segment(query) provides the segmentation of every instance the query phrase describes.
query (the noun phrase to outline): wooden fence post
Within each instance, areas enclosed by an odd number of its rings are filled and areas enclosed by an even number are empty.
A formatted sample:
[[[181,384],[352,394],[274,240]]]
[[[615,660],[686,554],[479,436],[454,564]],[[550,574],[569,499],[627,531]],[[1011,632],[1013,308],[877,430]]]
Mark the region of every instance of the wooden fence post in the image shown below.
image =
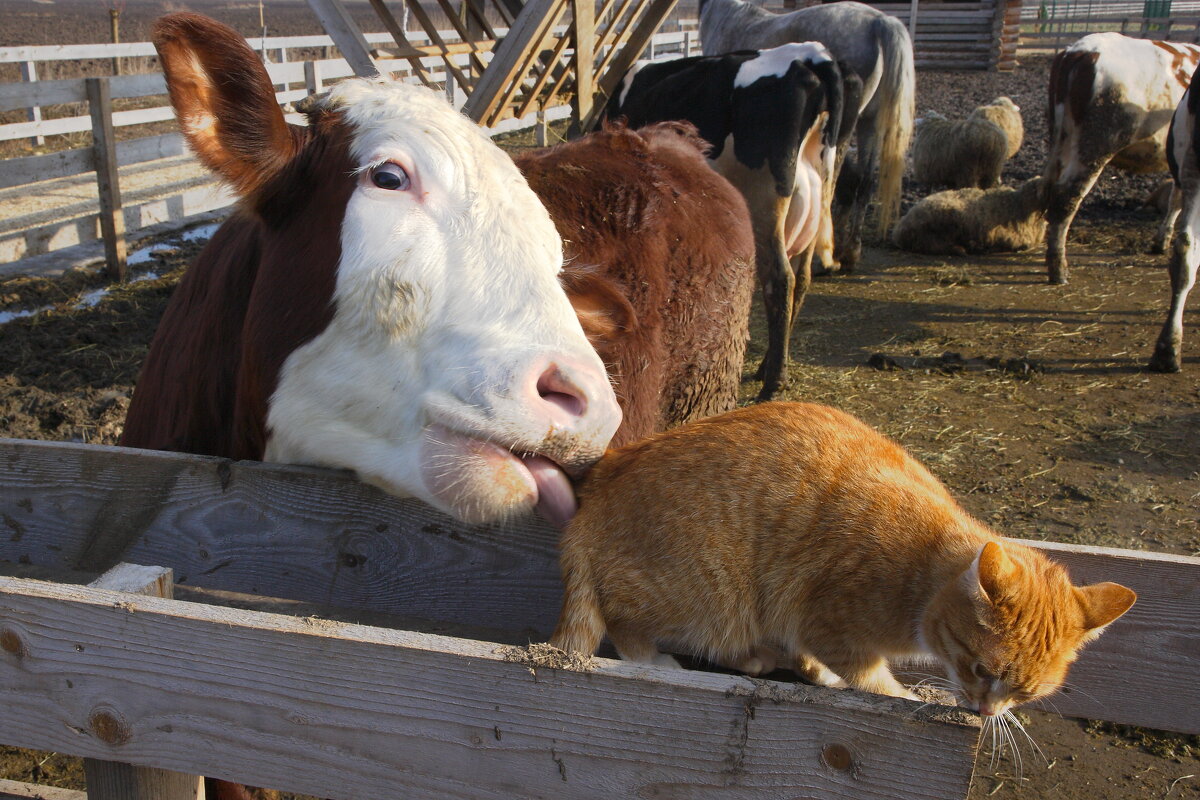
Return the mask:
[[[94,165],[97,177],[100,208],[100,222],[106,257],[106,276],[112,280],[125,281],[127,276],[125,229],[121,203],[112,114],[110,83],[107,77],[85,78],[86,89],[92,124]]]
[[[1017,51],[1020,39],[1020,19],[1022,0],[998,0],[994,13],[993,28],[993,39],[996,43],[992,58],[991,68],[1000,71],[1012,71],[1017,65]]]
[[[25,82],[35,82],[38,80],[35,62],[31,61],[25,61],[20,63],[20,72],[21,80]],[[29,121],[34,122],[40,122],[42,118],[40,106],[33,106],[26,110]],[[36,135],[30,138],[30,143],[35,146],[39,146],[45,144],[45,137],[41,135]]]
[[[576,79],[576,94],[573,106],[574,116],[572,127],[582,134],[584,121],[591,116],[596,91],[594,74],[595,52],[595,7],[594,0],[575,0],[572,7],[575,31],[574,68]]]
[[[176,772],[96,759],[84,759],[84,766],[88,800],[204,800],[203,777]],[[134,594],[173,598],[173,574],[170,568],[150,567],[121,563],[88,585],[93,588],[129,592]],[[97,711],[96,717],[109,712]]]
[[[312,61],[304,61],[304,68],[305,86],[309,96],[321,93],[323,86],[320,63]]]

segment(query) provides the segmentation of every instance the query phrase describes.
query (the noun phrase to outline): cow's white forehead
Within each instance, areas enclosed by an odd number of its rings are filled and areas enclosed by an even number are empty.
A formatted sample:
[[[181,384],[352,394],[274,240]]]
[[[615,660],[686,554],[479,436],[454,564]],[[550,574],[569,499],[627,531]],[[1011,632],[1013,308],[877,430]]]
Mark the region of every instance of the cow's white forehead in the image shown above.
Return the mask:
[[[739,69],[735,82],[735,87],[740,88],[749,86],[761,79],[769,77],[781,77],[786,74],[792,63],[798,60],[811,64],[816,64],[831,61],[832,57],[827,48],[819,42],[787,43],[775,48],[760,51],[758,56],[743,63]]]
[[[511,161],[491,141],[484,131],[463,115],[452,108],[439,93],[423,87],[385,79],[352,79],[338,84],[324,101],[324,107],[339,110],[353,129],[352,157],[362,164],[393,148],[419,148],[421,152],[434,151],[441,157],[458,165],[467,165],[483,159],[488,170],[499,169],[515,177],[519,174]]]

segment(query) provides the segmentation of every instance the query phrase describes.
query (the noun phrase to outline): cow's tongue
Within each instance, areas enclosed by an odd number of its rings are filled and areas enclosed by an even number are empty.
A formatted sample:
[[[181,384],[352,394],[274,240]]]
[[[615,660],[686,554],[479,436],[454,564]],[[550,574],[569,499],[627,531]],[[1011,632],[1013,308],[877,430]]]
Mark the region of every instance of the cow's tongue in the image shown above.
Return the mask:
[[[545,519],[560,529],[565,527],[577,510],[577,503],[574,491],[566,475],[558,465],[545,457],[536,455],[521,458],[523,462],[532,475],[538,490],[538,498],[536,509]]]

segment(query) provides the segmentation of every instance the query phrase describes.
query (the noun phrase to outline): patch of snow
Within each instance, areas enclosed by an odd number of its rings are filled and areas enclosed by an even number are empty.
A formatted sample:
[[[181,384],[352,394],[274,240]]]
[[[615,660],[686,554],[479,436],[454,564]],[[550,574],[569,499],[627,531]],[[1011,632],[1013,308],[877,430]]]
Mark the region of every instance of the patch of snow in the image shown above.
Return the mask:
[[[81,297],[79,301],[75,304],[74,308],[89,308],[94,307],[111,291],[107,288],[100,288],[84,293]]]
[[[39,308],[29,309],[22,309],[14,311],[0,311],[0,325],[7,323],[15,319],[21,318],[30,317],[52,308],[52,306],[44,306]]]
[[[183,233],[181,237],[182,241],[188,241],[209,240],[219,227],[221,223],[213,223],[211,224],[197,227]]]
[[[160,244],[136,250],[127,257],[127,265],[135,265],[151,261],[154,254],[161,252],[170,252],[176,248],[166,244]]]

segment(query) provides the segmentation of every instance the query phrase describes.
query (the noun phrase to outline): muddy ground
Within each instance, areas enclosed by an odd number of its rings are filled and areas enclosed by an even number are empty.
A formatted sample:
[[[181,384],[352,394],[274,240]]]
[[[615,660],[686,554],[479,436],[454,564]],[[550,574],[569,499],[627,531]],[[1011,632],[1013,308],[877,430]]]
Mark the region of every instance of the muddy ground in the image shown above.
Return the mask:
[[[1145,255],[1157,218],[1139,204],[1157,179],[1105,175],[1071,236],[1072,284],[1062,287],[1047,286],[1040,252],[957,259],[917,257],[874,243],[857,273],[818,278],[800,316],[792,345],[795,362],[784,398],[823,401],[851,411],[900,440],[946,481],[970,510],[1011,536],[1200,555],[1200,344],[1191,336],[1182,374],[1158,375],[1143,370],[1165,312],[1168,285],[1164,257]],[[0,435],[114,444],[141,361],[165,303],[197,245],[181,242],[149,264],[162,276],[115,289],[93,307],[75,306],[98,279],[82,272],[56,280],[14,279],[0,283],[0,311],[46,306],[52,310],[0,325]],[[1200,797],[1200,739],[1031,714],[1029,728],[1045,759],[1025,749],[1021,775],[1008,759],[993,768],[984,752],[970,797],[1087,799]],[[954,116],[1003,92],[1022,105],[1027,143],[1005,172],[1010,184],[1040,173],[1044,157],[1046,60],[1033,59],[1015,73],[919,73],[918,106]],[[0,756],[0,775],[80,788],[78,762],[58,756],[9,751]],[[756,315],[748,375],[762,352],[762,315]],[[748,403],[759,387],[747,379],[743,397]],[[924,187],[908,186],[909,202],[926,193]]]

